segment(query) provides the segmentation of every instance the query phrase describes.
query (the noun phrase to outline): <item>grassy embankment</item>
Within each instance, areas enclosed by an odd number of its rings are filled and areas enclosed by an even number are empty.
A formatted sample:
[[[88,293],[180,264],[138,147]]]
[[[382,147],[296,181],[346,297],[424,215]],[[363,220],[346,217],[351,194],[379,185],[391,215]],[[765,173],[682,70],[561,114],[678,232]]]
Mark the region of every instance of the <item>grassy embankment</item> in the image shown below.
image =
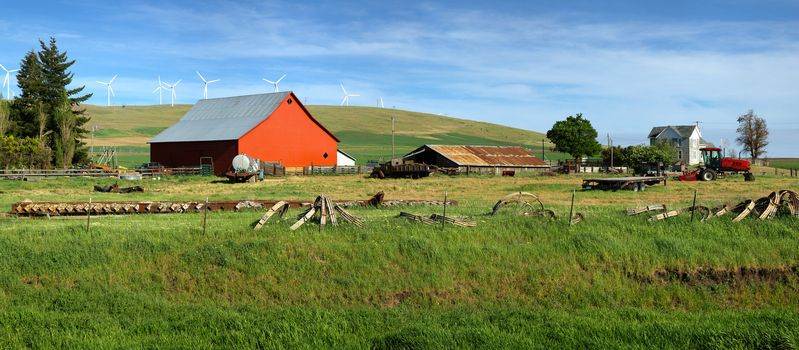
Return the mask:
[[[323,229],[311,224],[295,232],[288,231],[289,222],[273,222],[257,233],[250,228],[261,212],[209,213],[207,235],[202,235],[200,214],[169,214],[92,218],[91,233],[85,233],[86,220],[0,219],[0,325],[0,342],[11,347],[22,346],[303,347],[449,348],[456,347],[647,347],[792,348],[799,342],[799,220],[786,218],[763,222],[748,220],[734,225],[728,217],[700,223],[683,216],[666,222],[648,223],[645,217],[626,217],[623,210],[629,206],[662,202],[674,208],[687,206],[695,188],[699,190],[699,203],[710,205],[762,196],[775,188],[798,188],[796,179],[762,176],[753,184],[734,178],[708,183],[676,183],[652,187],[645,192],[578,192],[576,208],[587,215],[587,221],[575,227],[518,216],[511,207],[495,218],[484,215],[496,199],[513,190],[537,193],[548,207],[565,217],[572,189],[580,185],[578,177],[435,177],[419,180],[378,180],[344,175],[339,177],[288,177],[255,184],[230,185],[207,178],[170,178],[140,182],[149,192],[131,195],[89,193],[92,184],[111,184],[115,180],[67,179],[25,183],[0,181],[0,207],[19,200],[97,200],[234,199],[259,198],[308,199],[323,193],[335,198],[365,198],[381,189],[391,198],[440,198],[445,190],[461,204],[449,212],[479,221],[476,229],[427,227],[395,218],[400,208],[352,210],[368,220],[363,229],[345,225]],[[401,208],[419,213],[440,212],[440,208]]]
[[[540,155],[542,134],[536,132],[487,123],[414,112],[365,107],[309,106],[311,113],[324,125],[342,140],[338,147],[358,159],[358,163],[363,164],[369,160],[388,160],[391,156],[391,114],[395,114],[396,120],[395,146],[398,155],[404,154],[424,144],[518,145],[532,149],[536,155]],[[87,109],[92,118],[89,126],[99,126],[94,143],[99,146],[118,146],[119,161],[122,166],[134,167],[149,160],[149,147],[145,144],[151,137],[177,122],[191,105],[161,106],[104,107],[89,105]],[[565,158],[562,154],[550,152],[551,144],[546,143],[547,159],[555,160]]]
[[[799,158],[770,158],[769,161],[769,166],[774,168],[785,169],[799,169]]]

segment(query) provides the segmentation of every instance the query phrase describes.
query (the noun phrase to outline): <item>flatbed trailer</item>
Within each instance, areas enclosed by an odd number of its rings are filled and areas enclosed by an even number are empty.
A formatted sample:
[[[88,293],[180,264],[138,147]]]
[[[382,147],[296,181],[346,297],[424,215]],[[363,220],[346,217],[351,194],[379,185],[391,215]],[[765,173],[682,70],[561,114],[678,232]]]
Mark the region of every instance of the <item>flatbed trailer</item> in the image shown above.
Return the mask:
[[[612,191],[627,189],[638,192],[639,191],[644,191],[646,187],[658,184],[662,182],[665,186],[667,181],[667,176],[658,176],[656,177],[647,176],[643,177],[617,177],[601,178],[583,179],[582,188],[588,190],[592,189],[609,190],[614,190]]]

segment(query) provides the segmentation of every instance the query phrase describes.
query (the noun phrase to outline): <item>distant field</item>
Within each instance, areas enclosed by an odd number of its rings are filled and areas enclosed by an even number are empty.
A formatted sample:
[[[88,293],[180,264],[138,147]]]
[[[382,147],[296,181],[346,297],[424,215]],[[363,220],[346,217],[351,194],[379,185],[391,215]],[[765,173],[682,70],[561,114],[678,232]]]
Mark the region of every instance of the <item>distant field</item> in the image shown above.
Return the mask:
[[[799,158],[770,158],[769,161],[769,166],[774,168],[789,169],[799,169]]]
[[[538,157],[541,153],[541,141],[545,135],[537,132],[482,122],[407,111],[365,107],[308,106],[311,114],[341,139],[340,148],[358,159],[358,163],[362,164],[369,160],[388,160],[391,156],[391,115],[395,115],[395,142],[397,155],[402,155],[424,144],[518,145],[531,149]],[[87,110],[92,119],[88,127],[97,126],[94,144],[112,146],[139,146],[137,153],[120,156],[120,163],[127,166],[148,156],[147,140],[175,123],[190,109],[191,105],[108,107],[89,105]],[[548,161],[569,158],[562,154],[551,152],[552,145],[546,141],[545,146]],[[531,128],[547,129],[550,125],[531,125]]]

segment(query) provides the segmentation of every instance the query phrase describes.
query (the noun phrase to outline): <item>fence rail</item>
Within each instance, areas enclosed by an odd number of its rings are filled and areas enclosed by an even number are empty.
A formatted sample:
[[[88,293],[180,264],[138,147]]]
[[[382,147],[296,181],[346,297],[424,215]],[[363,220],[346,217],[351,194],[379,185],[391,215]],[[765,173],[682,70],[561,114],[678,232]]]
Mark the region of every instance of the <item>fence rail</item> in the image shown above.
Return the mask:
[[[119,174],[117,171],[112,171],[101,169],[4,169],[0,171],[0,178],[17,178],[40,177],[88,176],[89,177],[100,177],[115,176]]]
[[[374,167],[357,165],[358,166],[318,166],[296,167],[285,167],[285,175],[328,175],[351,174],[370,174],[373,168]]]
[[[142,169],[142,170],[122,172],[117,170],[95,169],[0,169],[0,179],[10,179],[25,180],[31,178],[60,177],[115,177],[126,174],[141,174],[142,176],[165,175],[211,175],[211,170],[206,167],[182,167],[178,168]]]

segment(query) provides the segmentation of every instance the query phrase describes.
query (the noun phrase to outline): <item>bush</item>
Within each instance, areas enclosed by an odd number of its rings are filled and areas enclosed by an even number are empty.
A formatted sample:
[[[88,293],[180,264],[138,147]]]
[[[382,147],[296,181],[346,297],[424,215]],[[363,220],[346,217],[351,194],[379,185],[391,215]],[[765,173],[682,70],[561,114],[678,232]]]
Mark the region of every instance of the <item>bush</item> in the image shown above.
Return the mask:
[[[34,168],[43,168],[50,164],[50,154],[49,149],[45,148],[37,138],[16,138],[13,136],[3,136],[0,140],[0,167],[7,169]]]

